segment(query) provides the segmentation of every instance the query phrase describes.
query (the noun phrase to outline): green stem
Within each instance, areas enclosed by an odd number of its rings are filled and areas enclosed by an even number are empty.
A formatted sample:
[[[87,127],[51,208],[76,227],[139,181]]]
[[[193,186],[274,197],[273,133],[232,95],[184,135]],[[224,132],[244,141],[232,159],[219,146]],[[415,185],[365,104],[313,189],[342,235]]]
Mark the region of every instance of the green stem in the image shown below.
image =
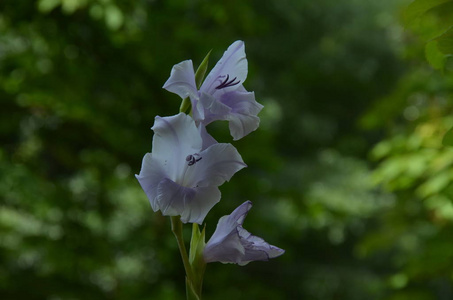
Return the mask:
[[[179,216],[171,216],[171,228],[176,238],[182,259],[185,270],[186,276],[186,294],[187,300],[201,300],[201,288],[202,278],[201,281],[196,278],[193,272],[192,266],[191,266],[185,245],[183,237],[182,227],[182,223]]]
[[[186,98],[182,100],[180,107],[180,112],[184,112],[184,113],[191,107],[191,103],[189,98]]]
[[[185,269],[186,275],[187,276],[189,281],[192,281],[193,276],[192,271],[192,269],[190,265],[188,257],[187,252],[183,238],[182,229],[182,223],[179,216],[172,216],[171,219],[171,228],[176,238]]]

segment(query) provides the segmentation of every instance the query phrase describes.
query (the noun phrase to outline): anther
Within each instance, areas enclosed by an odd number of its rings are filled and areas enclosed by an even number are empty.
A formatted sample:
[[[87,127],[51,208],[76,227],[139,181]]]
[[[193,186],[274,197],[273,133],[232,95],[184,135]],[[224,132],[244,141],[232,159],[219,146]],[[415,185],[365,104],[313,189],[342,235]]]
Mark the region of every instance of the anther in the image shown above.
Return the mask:
[[[188,166],[192,166],[193,165],[197,162],[201,160],[203,158],[197,153],[193,154],[195,155],[188,155],[186,158],[187,163],[188,161]]]
[[[234,79],[229,80],[229,75],[227,74],[226,78],[220,85],[216,87],[216,89],[220,89],[236,85],[240,83],[240,81],[239,79],[236,83],[235,81],[237,77],[232,78]]]

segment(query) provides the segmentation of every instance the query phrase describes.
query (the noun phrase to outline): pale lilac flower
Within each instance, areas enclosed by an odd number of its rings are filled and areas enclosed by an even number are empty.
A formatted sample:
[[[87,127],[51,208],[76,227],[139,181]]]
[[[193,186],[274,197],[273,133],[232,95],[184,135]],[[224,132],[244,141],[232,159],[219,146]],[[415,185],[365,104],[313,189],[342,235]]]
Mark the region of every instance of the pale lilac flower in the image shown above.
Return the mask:
[[[191,100],[193,118],[199,123],[206,125],[216,120],[225,120],[229,121],[230,132],[234,139],[237,140],[257,129],[260,121],[257,115],[264,106],[255,101],[255,97],[253,92],[249,92],[242,86],[247,76],[247,61],[245,53],[244,42],[240,41],[236,41],[228,48],[222,57],[208,75],[198,91],[195,81],[195,75],[193,65],[191,60],[187,60],[175,65],[172,69],[170,77],[163,87],[169,91],[177,94],[183,99],[189,97]]]
[[[285,251],[275,246],[269,244],[262,239],[252,235],[242,227],[245,218],[252,205],[252,201],[246,201],[232,212],[232,214],[220,218],[216,230],[206,245],[203,254],[206,262],[210,262],[235,263],[241,265],[245,265],[251,261],[266,261],[272,258],[282,255]]]
[[[220,193],[218,186],[229,180],[235,173],[246,166],[237,150],[230,144],[211,142],[203,142],[200,130],[196,126],[194,120],[184,113],[169,117],[156,117],[152,129],[154,133],[152,149],[152,153],[148,153],[144,156],[140,173],[136,177],[148,197],[154,211],[160,210],[163,215],[173,216],[180,215],[183,223],[189,222],[201,224],[209,210],[220,200]],[[210,146],[203,147],[203,143]]]

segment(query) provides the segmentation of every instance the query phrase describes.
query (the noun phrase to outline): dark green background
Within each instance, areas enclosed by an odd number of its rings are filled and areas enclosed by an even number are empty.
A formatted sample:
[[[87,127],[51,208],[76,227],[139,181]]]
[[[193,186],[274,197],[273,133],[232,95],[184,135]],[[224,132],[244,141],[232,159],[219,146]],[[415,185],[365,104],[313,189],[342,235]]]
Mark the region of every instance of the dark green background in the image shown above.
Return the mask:
[[[453,299],[453,184],[453,149],[440,145],[444,133],[453,126],[452,75],[433,70],[424,59],[424,41],[401,25],[401,12],[409,1],[334,0],[170,1],[148,0],[47,0],[33,1],[1,0],[0,11],[0,298],[5,300],[140,299],[184,299],[184,271],[168,219],[153,212],[134,175],[139,172],[143,155],[151,149],[153,117],[177,114],[181,99],[161,88],[174,64],[189,58],[197,65],[211,48],[211,67],[234,40],[245,40],[250,73],[244,87],[255,92],[257,100],[264,105],[260,129],[234,144],[248,166],[221,187],[222,199],[206,218],[207,237],[212,234],[218,219],[248,199],[255,203],[244,225],[249,231],[286,250],[283,256],[268,262],[254,262],[244,267],[214,263],[208,265],[204,287],[204,299],[441,299]],[[226,123],[220,122],[207,127],[218,141],[231,142]],[[416,29],[422,36],[438,22],[434,15]]]

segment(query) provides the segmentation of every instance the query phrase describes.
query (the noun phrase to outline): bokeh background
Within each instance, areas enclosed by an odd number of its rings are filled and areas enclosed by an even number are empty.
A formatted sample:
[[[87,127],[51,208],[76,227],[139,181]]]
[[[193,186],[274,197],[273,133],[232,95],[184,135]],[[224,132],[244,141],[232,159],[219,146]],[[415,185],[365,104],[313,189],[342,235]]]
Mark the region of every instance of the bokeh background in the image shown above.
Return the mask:
[[[398,0],[241,0],[219,1],[197,0],[44,0],[34,1],[0,0],[0,298],[5,300],[142,299],[184,299],[184,271],[168,219],[153,211],[134,176],[140,169],[142,156],[151,149],[153,117],[177,114],[181,99],[161,88],[174,64],[189,58],[197,65],[211,48],[211,67],[234,40],[245,40],[250,72],[245,85],[264,106],[259,130],[234,143],[248,165],[221,188],[223,197],[206,218],[207,237],[211,236],[219,217],[227,214],[247,199],[255,204],[246,220],[245,229],[286,250],[285,255],[269,262],[255,262],[245,266],[208,264],[204,287],[204,299],[381,299],[404,300],[453,299],[453,149],[441,145],[443,135],[453,124],[452,74],[433,70],[425,60],[423,35],[439,21],[434,16],[418,27],[419,32],[402,27],[401,13],[410,1]],[[232,142],[225,122],[207,128],[219,141]],[[189,225],[184,233],[189,239]]]

